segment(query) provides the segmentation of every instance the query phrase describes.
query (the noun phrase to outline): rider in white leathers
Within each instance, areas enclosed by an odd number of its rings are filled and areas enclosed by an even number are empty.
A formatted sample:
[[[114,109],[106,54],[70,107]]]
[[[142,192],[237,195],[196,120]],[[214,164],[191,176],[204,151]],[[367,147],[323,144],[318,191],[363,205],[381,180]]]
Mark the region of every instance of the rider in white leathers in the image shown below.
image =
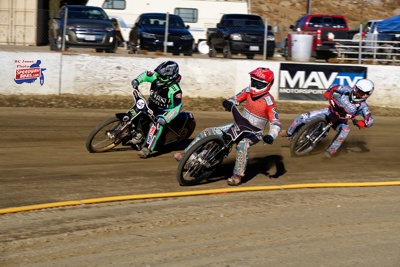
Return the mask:
[[[317,118],[324,118],[334,111],[345,115],[347,119],[340,120],[334,129],[338,132],[333,141],[329,146],[324,154],[324,158],[330,158],[335,154],[350,132],[350,128],[346,121],[353,120],[354,125],[360,128],[369,128],[375,123],[366,100],[374,92],[374,83],[368,79],[361,79],[352,87],[344,85],[339,85],[335,84],[331,85],[323,95],[331,104],[329,108],[325,108],[304,113],[296,117],[288,129],[281,132],[281,136],[286,137],[291,137],[296,130],[298,126],[303,125]],[[365,119],[359,121],[354,118],[359,115]]]

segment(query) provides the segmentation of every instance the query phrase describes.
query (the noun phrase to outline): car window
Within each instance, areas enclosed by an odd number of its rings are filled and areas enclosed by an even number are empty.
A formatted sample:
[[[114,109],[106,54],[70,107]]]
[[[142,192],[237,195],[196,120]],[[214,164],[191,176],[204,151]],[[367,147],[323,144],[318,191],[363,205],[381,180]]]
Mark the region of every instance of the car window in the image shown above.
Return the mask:
[[[228,19],[224,20],[224,26],[231,27],[235,27],[239,28],[244,27],[249,28],[247,27],[254,28],[263,28],[264,26],[263,21],[260,19],[253,19],[255,20],[244,18],[231,18],[233,19]]]
[[[166,16],[150,16],[143,18],[143,19],[140,24],[143,26],[160,27],[165,27],[166,23]],[[185,26],[182,19],[180,17],[170,16],[169,17],[169,27],[172,28],[185,28]]]
[[[108,20],[108,17],[102,10],[98,9],[82,9],[72,8],[68,8],[68,16],[70,19],[97,20]],[[66,10],[62,11],[65,12],[65,11]]]
[[[107,9],[117,9],[124,10],[126,7],[126,1],[124,0],[107,0],[103,2],[102,8]]]
[[[314,27],[316,28],[323,27],[323,24],[322,17],[312,17],[309,22],[308,25],[310,27]]]
[[[370,32],[372,23],[373,22],[369,22],[364,26],[363,31],[366,32]]]
[[[306,17],[303,17],[299,19],[296,23],[294,28],[297,30],[298,30],[302,29],[305,25]]]
[[[173,28],[184,28],[185,26],[183,22],[180,18],[176,17],[170,17],[169,26]]]
[[[346,24],[344,19],[342,18],[322,17],[312,17],[309,22],[307,27],[322,28],[320,27],[339,28],[346,28]]]
[[[342,18],[333,18],[331,23],[333,24],[329,25],[334,28],[346,28],[346,24],[344,19]]]

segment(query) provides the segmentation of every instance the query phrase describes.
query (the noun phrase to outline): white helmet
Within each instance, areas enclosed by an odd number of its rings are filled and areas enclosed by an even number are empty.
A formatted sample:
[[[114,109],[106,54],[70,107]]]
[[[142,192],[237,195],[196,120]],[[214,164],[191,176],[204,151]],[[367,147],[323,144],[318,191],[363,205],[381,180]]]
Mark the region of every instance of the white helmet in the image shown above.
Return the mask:
[[[352,103],[360,103],[366,101],[369,96],[373,94],[374,88],[374,84],[371,80],[367,79],[362,79],[358,81],[357,82],[353,88],[351,93],[350,95],[350,99]]]

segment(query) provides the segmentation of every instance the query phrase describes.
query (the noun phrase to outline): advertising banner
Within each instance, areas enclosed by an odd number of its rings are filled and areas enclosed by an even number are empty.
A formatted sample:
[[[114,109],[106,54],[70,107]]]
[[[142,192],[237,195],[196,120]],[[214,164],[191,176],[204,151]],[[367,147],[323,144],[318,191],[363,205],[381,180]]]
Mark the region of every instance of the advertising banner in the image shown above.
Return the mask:
[[[282,63],[279,72],[279,84],[278,91],[279,99],[284,100],[308,100],[321,101],[325,100],[322,95],[330,85],[335,84],[354,86],[357,81],[367,77],[367,67],[339,65],[299,64]]]

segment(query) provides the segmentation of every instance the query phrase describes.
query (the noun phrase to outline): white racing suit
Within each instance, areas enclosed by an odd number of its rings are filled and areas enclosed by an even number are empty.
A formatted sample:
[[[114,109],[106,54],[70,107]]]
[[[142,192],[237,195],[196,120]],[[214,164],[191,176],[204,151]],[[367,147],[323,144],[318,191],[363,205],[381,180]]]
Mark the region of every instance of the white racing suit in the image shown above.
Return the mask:
[[[330,101],[330,107],[312,111],[301,114],[297,117],[294,120],[287,131],[287,136],[291,136],[296,130],[298,126],[305,124],[317,118],[326,118],[331,112],[336,111],[342,114],[346,113],[346,119],[340,120],[338,125],[334,128],[337,132],[337,133],[334,139],[327,149],[327,152],[331,155],[335,154],[344,141],[350,133],[350,128],[346,121],[353,119],[360,114],[364,119],[359,121],[355,121],[355,125],[360,128],[368,128],[372,126],[374,122],[374,120],[369,109],[368,105],[365,101],[360,103],[352,103],[350,95],[352,90],[351,86],[331,85],[324,94],[324,97]]]

